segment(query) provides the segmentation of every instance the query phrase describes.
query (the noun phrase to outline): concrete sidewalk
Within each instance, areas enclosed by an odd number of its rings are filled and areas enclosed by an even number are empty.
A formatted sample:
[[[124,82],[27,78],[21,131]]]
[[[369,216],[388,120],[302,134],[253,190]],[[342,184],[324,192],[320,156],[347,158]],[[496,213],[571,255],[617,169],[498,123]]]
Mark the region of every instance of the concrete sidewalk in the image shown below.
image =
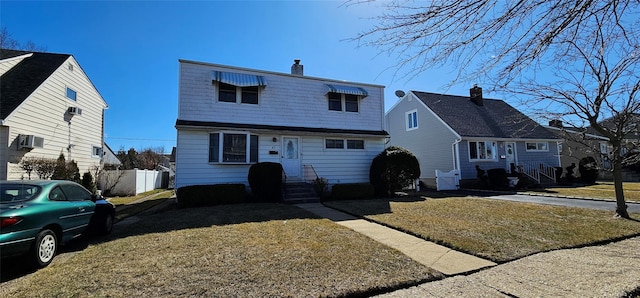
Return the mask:
[[[349,228],[355,231],[365,235],[381,243],[398,250],[418,262],[424,265],[440,272],[446,275],[455,275],[497,265],[496,263],[470,255],[456,251],[451,249],[387,227],[362,219],[357,218],[342,212],[327,207],[319,203],[307,203],[305,204],[297,204],[296,206],[333,221],[338,224]]]

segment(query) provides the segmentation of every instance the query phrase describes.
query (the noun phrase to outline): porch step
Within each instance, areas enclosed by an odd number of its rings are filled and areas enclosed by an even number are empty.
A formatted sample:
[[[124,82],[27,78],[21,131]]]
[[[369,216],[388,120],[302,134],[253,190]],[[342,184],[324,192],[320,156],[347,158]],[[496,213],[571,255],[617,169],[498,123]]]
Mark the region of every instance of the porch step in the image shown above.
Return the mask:
[[[312,185],[308,183],[300,182],[293,183],[285,183],[284,199],[284,203],[290,204],[294,204],[315,202],[319,202],[320,199],[315,192]]]

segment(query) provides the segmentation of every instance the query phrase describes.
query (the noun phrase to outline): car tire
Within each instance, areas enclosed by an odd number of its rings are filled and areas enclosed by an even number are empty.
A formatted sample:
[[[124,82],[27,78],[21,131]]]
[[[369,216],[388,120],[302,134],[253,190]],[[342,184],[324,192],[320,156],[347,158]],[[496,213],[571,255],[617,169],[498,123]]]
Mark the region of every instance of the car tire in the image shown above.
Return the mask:
[[[99,230],[100,234],[106,235],[111,233],[113,228],[114,222],[114,215],[112,214],[107,214],[102,222],[102,223]]]
[[[34,244],[33,250],[33,254],[34,260],[36,265],[40,267],[45,267],[49,265],[52,261],[57,252],[58,244],[58,240],[55,233],[52,230],[46,229],[39,232],[36,236],[36,240]]]

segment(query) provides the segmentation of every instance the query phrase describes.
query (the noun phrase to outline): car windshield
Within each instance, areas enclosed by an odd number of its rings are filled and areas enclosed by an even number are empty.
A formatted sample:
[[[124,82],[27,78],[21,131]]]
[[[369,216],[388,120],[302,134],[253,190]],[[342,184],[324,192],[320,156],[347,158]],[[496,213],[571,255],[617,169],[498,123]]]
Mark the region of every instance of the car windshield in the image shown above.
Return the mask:
[[[0,203],[8,203],[26,201],[30,200],[36,197],[41,190],[41,186],[26,184],[6,184],[0,183]]]

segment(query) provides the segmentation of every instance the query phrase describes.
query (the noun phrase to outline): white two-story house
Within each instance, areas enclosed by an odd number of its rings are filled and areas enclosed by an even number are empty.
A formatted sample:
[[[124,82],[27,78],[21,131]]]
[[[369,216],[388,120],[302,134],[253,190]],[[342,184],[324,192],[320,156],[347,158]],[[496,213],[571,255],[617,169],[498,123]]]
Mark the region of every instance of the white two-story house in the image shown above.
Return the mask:
[[[282,163],[287,181],[306,181],[320,177],[327,179],[330,184],[368,182],[369,170],[372,159],[384,149],[388,134],[384,129],[384,86],[304,76],[302,66],[297,59],[291,68],[291,74],[266,71],[184,60],[179,60],[179,82],[175,187],[205,184],[240,183],[247,184],[249,167],[258,162],[271,162]]]
[[[83,172],[92,172],[93,168],[100,165],[104,142],[104,110],[108,107],[105,101],[74,57],[68,54],[46,53],[0,49],[0,180],[37,179],[38,175],[21,167],[21,162],[28,158],[47,159],[57,159],[62,153],[67,161],[75,160],[82,176]]]

